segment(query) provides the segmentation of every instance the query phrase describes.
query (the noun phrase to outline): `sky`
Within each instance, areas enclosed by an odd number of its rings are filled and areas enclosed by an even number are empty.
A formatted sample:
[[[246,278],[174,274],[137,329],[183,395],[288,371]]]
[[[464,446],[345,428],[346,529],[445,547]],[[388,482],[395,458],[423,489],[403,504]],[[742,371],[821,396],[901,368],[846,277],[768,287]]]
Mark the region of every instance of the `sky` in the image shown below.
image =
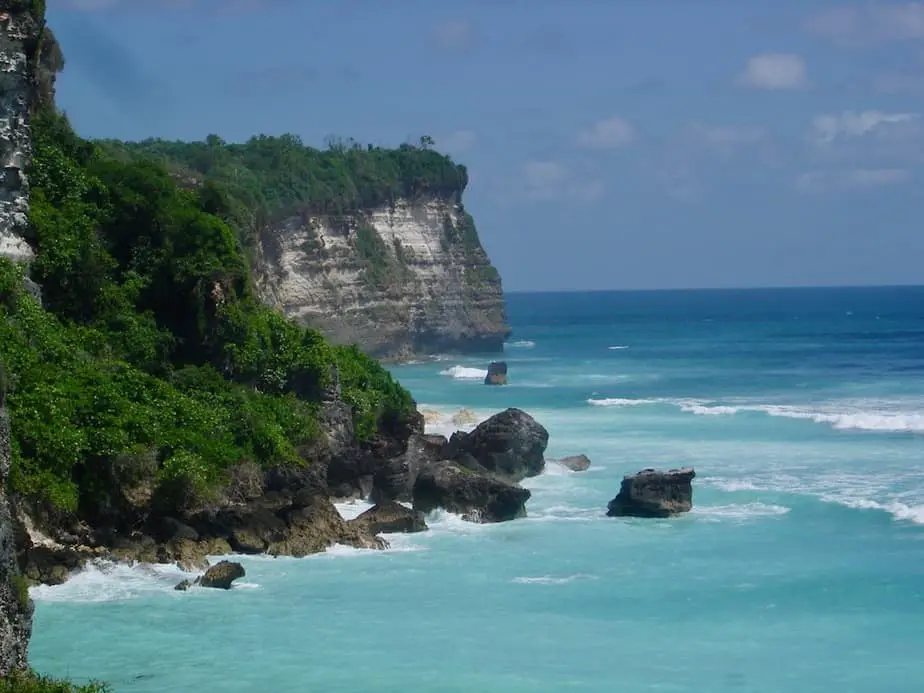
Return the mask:
[[[58,83],[58,101],[80,134],[89,137],[202,139],[211,132],[236,142],[258,133],[294,133],[316,147],[332,136],[391,146],[429,134],[440,149],[468,167],[471,180],[464,201],[508,291],[924,284],[924,194],[924,2],[829,2],[822,0],[123,0],[48,0],[48,20],[62,44],[67,63]]]

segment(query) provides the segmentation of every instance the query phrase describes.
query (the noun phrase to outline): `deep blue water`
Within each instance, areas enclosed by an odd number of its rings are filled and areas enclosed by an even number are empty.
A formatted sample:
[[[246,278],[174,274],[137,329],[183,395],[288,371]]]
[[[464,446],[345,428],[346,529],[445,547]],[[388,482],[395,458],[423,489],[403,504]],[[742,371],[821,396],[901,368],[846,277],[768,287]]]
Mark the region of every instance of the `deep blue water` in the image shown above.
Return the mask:
[[[380,553],[339,549],[309,559],[246,559],[247,583],[228,592],[172,592],[180,573],[169,567],[92,569],[59,588],[39,588],[32,663],[50,673],[109,680],[117,691],[286,691],[587,692],[917,693],[924,679],[924,394],[924,288],[510,295],[509,314],[515,333],[505,355],[512,379],[506,388],[481,384],[490,356],[446,359],[394,368],[424,409],[433,430],[445,432],[510,405],[532,412],[551,431],[550,457],[584,452],[594,460],[590,471],[576,475],[555,466],[533,481],[527,520],[479,527],[445,515],[434,516],[429,534],[392,538],[395,549]],[[664,521],[620,520],[603,516],[623,474],[650,466],[695,466],[695,511]],[[341,508],[347,515],[361,511],[362,504]]]

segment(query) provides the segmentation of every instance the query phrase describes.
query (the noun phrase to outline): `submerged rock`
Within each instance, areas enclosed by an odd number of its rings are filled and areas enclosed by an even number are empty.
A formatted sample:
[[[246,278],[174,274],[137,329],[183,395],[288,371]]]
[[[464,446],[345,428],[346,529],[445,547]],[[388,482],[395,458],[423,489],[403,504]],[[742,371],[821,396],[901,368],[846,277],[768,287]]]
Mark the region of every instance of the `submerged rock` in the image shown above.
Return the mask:
[[[506,362],[490,362],[488,370],[484,382],[487,385],[506,385],[508,381],[508,368]]]
[[[668,471],[659,471],[652,469],[645,469],[634,475],[624,477],[618,495],[608,503],[607,517],[629,516],[651,518],[663,518],[690,511],[692,507],[692,481],[696,474],[692,467]]]
[[[232,582],[245,576],[245,571],[243,567],[240,563],[223,560],[212,566],[201,577],[196,580],[196,583],[203,587],[222,589],[230,589]],[[178,585],[177,589],[181,589]]]
[[[530,497],[530,491],[493,475],[473,471],[462,467],[453,462],[443,461],[432,464],[420,472],[414,487],[413,500],[414,509],[426,514],[440,507],[449,512],[462,515],[463,519],[475,522],[490,523],[512,520],[526,515],[525,503]]]
[[[490,417],[469,433],[458,431],[450,438],[449,455],[453,460],[469,454],[485,470],[502,476],[509,480],[517,482],[525,478],[539,475],[544,469],[545,464],[544,455],[549,439],[548,431],[527,413],[515,408],[509,408]]]
[[[556,460],[558,464],[563,466],[572,471],[579,472],[586,471],[591,465],[591,461],[587,455],[581,454],[582,455],[569,456]]]

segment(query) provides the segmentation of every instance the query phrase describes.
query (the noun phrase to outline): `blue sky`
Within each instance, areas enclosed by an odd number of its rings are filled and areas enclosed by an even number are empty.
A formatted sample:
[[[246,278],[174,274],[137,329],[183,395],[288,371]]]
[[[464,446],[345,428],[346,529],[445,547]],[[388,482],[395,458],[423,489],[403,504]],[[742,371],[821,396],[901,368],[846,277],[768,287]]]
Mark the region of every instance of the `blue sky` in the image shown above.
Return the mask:
[[[726,287],[924,283],[924,197],[921,193],[924,145],[924,3],[687,0],[48,0],[50,22],[61,42],[68,62],[59,82],[59,102],[81,134],[92,137],[201,139],[213,132],[233,141],[255,134],[292,132],[319,147],[330,134],[390,146],[426,134],[470,169],[471,183],[465,201],[508,290]]]

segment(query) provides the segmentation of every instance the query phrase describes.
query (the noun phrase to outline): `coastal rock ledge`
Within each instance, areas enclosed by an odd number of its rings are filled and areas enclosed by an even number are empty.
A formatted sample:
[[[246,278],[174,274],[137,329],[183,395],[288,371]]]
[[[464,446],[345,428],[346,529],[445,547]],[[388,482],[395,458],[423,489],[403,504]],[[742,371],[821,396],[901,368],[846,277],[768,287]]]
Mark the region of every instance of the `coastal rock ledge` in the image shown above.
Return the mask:
[[[660,471],[653,469],[644,469],[636,474],[624,477],[618,495],[609,502],[607,512],[608,517],[620,517],[625,516],[649,518],[664,518],[691,511],[693,495],[692,481],[695,477],[694,468],[683,468],[666,471]]]

